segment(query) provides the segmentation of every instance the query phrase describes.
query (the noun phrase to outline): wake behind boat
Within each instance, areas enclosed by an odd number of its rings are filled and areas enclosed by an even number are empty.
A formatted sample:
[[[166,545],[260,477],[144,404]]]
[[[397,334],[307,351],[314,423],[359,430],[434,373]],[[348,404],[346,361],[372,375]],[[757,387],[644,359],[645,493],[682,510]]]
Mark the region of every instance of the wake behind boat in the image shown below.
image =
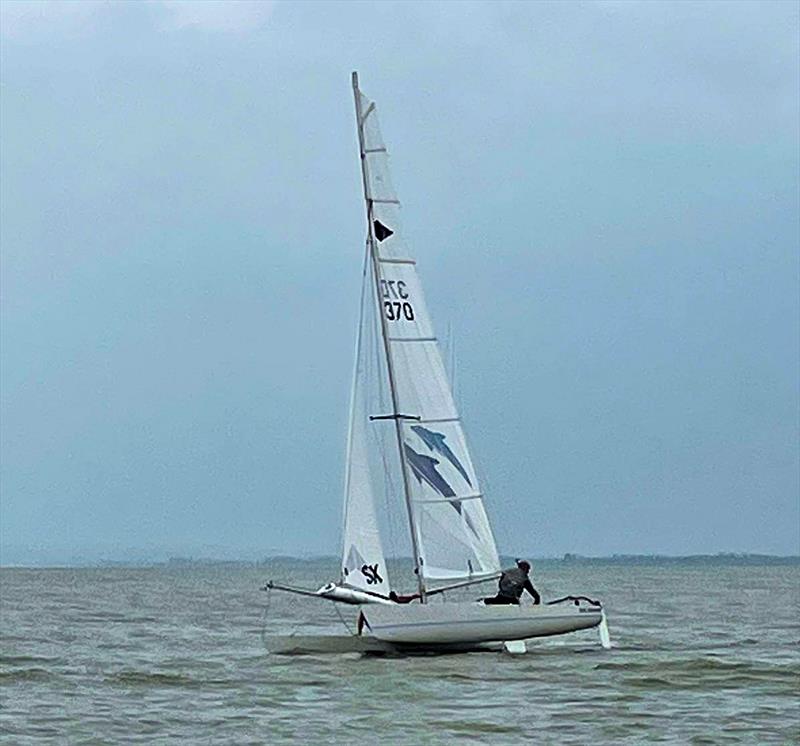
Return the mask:
[[[399,202],[391,183],[387,150],[380,133],[375,104],[360,91],[356,72],[352,76],[367,222],[367,235],[347,446],[341,577],[316,591],[270,582],[267,587],[358,607],[356,639],[339,638],[307,640],[314,653],[329,647],[331,652],[418,648],[423,649],[496,649],[506,642],[567,633],[600,625],[605,628],[603,605],[585,597],[567,597],[540,606],[496,605],[444,600],[444,592],[499,578],[501,571],[496,543],[427,307],[415,261],[403,236]],[[389,579],[382,539],[388,518],[379,514],[378,506],[389,515],[400,506],[404,513],[417,588],[413,594],[399,597]],[[301,642],[287,638],[284,646],[296,653]],[[272,649],[281,650],[282,642],[273,640]]]

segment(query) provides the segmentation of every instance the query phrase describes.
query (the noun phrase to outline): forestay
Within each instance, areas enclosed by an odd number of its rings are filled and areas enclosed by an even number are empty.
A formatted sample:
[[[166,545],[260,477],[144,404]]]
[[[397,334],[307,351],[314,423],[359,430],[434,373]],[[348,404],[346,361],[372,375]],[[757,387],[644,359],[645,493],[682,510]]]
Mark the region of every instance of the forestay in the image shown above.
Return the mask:
[[[366,199],[371,208],[371,240],[380,288],[379,295],[393,372],[397,409],[394,414],[402,415],[398,429],[406,472],[413,531],[420,556],[418,562],[424,581],[449,581],[493,575],[499,570],[499,561],[494,539],[484,507],[482,496],[426,305],[415,262],[404,239],[400,217],[400,205],[390,179],[387,150],[381,136],[374,103],[358,92],[360,103]],[[355,428],[351,440],[351,462],[358,458]]]

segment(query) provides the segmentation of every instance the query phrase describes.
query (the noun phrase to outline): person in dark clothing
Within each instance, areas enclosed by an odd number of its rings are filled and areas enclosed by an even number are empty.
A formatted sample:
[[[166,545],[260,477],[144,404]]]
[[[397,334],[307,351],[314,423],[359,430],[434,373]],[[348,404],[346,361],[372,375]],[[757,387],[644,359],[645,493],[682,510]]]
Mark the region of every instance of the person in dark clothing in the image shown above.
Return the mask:
[[[519,604],[523,592],[527,591],[533,598],[533,604],[539,604],[541,600],[539,594],[532,584],[529,576],[530,570],[530,564],[524,560],[517,560],[517,567],[506,570],[502,573],[499,582],[499,591],[496,596],[483,599],[485,604],[489,605],[510,604]]]
[[[400,604],[406,604],[420,598],[419,594],[406,595],[402,595],[398,594],[394,591],[390,591],[389,595],[389,599],[394,602]]]

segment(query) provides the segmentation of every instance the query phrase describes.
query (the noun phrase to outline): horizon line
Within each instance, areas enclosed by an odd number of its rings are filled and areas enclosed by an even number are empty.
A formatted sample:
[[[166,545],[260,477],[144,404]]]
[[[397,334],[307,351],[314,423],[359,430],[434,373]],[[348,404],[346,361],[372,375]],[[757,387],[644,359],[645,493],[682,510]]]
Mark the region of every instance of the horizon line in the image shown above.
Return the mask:
[[[134,568],[175,567],[198,565],[219,565],[258,566],[277,561],[316,562],[327,561],[338,562],[340,558],[336,555],[327,554],[309,555],[274,554],[255,558],[230,558],[196,555],[177,555],[164,559],[147,560],[143,558],[129,559],[82,559],[78,558],[64,562],[37,562],[6,563],[0,560],[0,569],[68,569],[122,567]],[[623,562],[642,561],[679,561],[700,560],[735,561],[800,562],[800,554],[777,554],[757,552],[736,552],[727,551],[714,553],[673,554],[651,553],[617,553],[605,555],[583,555],[569,552],[561,555],[527,555],[532,561],[565,562],[619,561]],[[392,556],[385,558],[395,562],[412,562],[411,556]],[[514,558],[509,555],[501,555],[501,560],[513,562]]]

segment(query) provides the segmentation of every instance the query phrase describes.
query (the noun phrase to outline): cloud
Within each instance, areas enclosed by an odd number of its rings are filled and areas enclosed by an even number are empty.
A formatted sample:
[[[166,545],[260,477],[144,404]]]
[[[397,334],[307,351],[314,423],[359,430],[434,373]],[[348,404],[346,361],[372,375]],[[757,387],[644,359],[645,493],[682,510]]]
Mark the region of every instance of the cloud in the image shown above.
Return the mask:
[[[4,36],[19,36],[39,30],[59,27],[71,32],[85,27],[93,17],[111,7],[111,3],[106,0],[62,0],[57,2],[22,0],[0,0],[0,32]]]
[[[270,17],[276,4],[274,0],[149,0],[138,4],[138,9],[160,31],[170,31],[192,29],[212,32],[243,33],[261,27]],[[0,0],[0,33],[6,37],[19,37],[40,33],[91,33],[99,28],[101,18],[108,18],[131,9],[131,5],[110,0]]]
[[[190,28],[209,31],[234,32],[242,32],[262,26],[268,19],[274,10],[275,2],[271,0],[172,0],[168,2],[160,2],[169,27],[180,29]]]

